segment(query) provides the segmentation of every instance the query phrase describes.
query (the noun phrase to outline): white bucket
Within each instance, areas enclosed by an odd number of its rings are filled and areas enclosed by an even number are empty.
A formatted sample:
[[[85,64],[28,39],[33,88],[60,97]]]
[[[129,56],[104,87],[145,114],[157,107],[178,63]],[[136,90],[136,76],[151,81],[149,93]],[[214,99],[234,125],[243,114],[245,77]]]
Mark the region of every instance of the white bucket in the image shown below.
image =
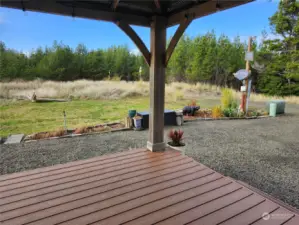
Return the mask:
[[[135,128],[141,128],[141,123],[142,119],[134,119],[134,124]]]
[[[176,116],[176,122],[177,126],[182,126],[183,124],[183,116]]]

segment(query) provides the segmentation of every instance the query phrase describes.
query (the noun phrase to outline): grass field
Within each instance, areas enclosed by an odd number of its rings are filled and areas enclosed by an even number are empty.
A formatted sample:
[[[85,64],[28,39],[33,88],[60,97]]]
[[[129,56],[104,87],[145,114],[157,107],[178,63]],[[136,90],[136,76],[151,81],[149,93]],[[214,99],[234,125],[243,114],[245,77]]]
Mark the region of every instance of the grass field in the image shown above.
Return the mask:
[[[67,124],[68,128],[72,128],[89,125],[94,125],[102,123],[118,121],[124,119],[129,109],[135,109],[139,111],[149,110],[149,83],[140,81],[136,82],[112,81],[97,81],[79,80],[71,82],[60,82],[36,80],[27,82],[19,81],[0,83],[0,136],[6,136],[10,134],[22,133],[29,134],[42,131],[52,131],[63,127],[64,122],[63,117],[63,112],[65,109],[67,116]],[[166,84],[165,97],[166,101],[165,106],[166,109],[181,109],[193,100],[197,101],[201,108],[205,108],[220,104],[221,88],[213,85],[200,83],[195,84],[179,83]],[[74,99],[71,101],[63,102],[33,103],[29,100],[34,92],[38,98],[55,98]],[[276,99],[280,97],[271,97],[259,94],[251,94],[250,101],[263,102],[270,99]],[[287,103],[295,103],[299,104],[299,96],[291,96],[285,98]],[[240,99],[240,92],[233,91],[233,98]],[[17,99],[28,99],[19,101]]]
[[[126,117],[129,109],[135,109],[139,111],[144,111],[149,109],[149,97],[135,97],[116,100],[77,100],[66,102],[35,103],[28,101],[7,101],[0,106],[1,115],[0,116],[0,136],[5,136],[18,133],[30,134],[35,132],[46,131],[51,131],[63,127],[64,121],[63,116],[63,112],[65,109],[67,116],[67,125],[69,129],[86,125],[91,125],[122,120]],[[188,100],[180,100],[176,101],[166,101],[166,109],[180,109],[188,103]],[[219,101],[211,99],[204,99],[197,102],[202,107],[211,107],[214,105],[219,104]]]

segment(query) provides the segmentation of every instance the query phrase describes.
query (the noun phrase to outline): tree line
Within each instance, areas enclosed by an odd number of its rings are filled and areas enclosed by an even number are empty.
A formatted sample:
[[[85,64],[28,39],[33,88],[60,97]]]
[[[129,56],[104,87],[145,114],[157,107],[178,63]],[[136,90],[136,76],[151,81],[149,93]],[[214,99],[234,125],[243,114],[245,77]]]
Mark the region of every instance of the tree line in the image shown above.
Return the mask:
[[[10,80],[19,79],[30,80],[38,78],[48,80],[69,81],[79,79],[85,79],[100,80],[113,78],[132,81],[142,79],[149,80],[149,69],[141,55],[132,54],[127,46],[113,46],[107,49],[88,50],[84,44],[80,44],[74,49],[67,45],[55,41],[51,47],[38,48],[28,55],[8,48],[0,41],[0,80]],[[299,95],[299,3],[294,0],[280,1],[277,12],[269,19],[271,28],[278,38],[271,40],[265,40],[258,44],[253,42],[253,50],[255,54],[255,61],[251,63],[251,68],[254,90],[271,95]],[[239,88],[241,84],[233,75],[237,70],[245,68],[245,62],[244,57],[247,50],[247,43],[241,41],[239,36],[232,40],[224,35],[217,36],[213,31],[192,38],[186,35],[181,38],[171,58],[166,71],[167,82],[176,81],[193,83],[202,82],[235,88]],[[265,39],[268,34],[264,33]]]
[[[140,66],[145,66],[142,57],[137,55],[131,54],[127,46],[113,46],[107,49],[100,49],[88,51],[86,46],[84,44],[80,44],[74,49],[67,45],[54,41],[53,46],[44,48],[39,47],[30,54],[26,55],[21,52],[6,48],[4,43],[0,41],[0,50],[1,80],[8,80],[19,79],[30,80],[39,78],[40,79],[62,81],[70,81],[80,79],[84,79],[101,80],[109,77],[117,77],[124,79],[136,80],[139,73]]]

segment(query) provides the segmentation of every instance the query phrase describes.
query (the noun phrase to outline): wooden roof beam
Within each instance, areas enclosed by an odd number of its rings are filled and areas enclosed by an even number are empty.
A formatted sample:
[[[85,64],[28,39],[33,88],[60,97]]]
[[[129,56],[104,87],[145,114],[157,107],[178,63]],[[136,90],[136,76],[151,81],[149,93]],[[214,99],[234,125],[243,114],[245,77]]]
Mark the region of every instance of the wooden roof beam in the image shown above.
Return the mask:
[[[112,11],[108,4],[108,9],[104,7],[89,8],[81,7],[76,1],[76,6],[75,8],[69,5],[64,4],[69,1],[49,0],[13,0],[0,0],[1,7],[6,7],[24,10],[41,12],[54,14],[68,16],[72,16],[90,19],[107,21],[114,22],[118,20],[124,21],[129,24],[150,27],[151,14],[146,16],[138,11],[126,12],[127,11],[119,12]],[[211,0],[204,3],[198,0],[198,2],[190,5],[190,8],[169,14],[167,14],[167,6],[166,1],[155,1],[159,3],[160,11],[164,16],[168,17],[167,24],[168,27],[181,23],[186,16],[194,16],[194,18],[202,17],[216,12],[220,10],[223,10],[251,2],[254,0],[226,0],[220,1]],[[118,7],[118,3],[113,6]],[[115,3],[120,1],[113,0]]]
[[[66,6],[62,4],[59,4],[59,1],[55,1],[43,0],[44,1],[36,0],[23,0],[24,10],[31,11],[49,13],[58,15],[69,16],[73,16],[83,18],[96,20],[100,20],[112,22],[119,20],[123,21],[129,24],[140,26],[150,27],[150,18],[143,16],[135,15],[131,15],[118,12],[113,12],[105,10],[96,9],[96,10],[91,9],[81,8],[77,5],[75,9],[72,7]],[[13,8],[23,10],[21,0],[17,1],[12,1],[2,0],[0,5],[3,7]]]
[[[138,48],[142,54],[147,64],[150,65],[150,53],[148,49],[144,43],[134,30],[132,28],[130,25],[123,21],[117,21],[116,23],[121,30],[126,33],[135,44]]]
[[[118,5],[120,0],[113,0],[112,8],[114,12],[115,11]]]
[[[176,46],[184,32],[190,24],[192,22],[193,18],[191,17],[186,17],[181,23],[177,29],[169,44],[169,45],[166,51],[165,64],[165,66],[167,66],[173,52]]]
[[[224,10],[248,3],[253,1],[255,0],[244,0],[246,1],[237,0],[217,1],[211,0],[205,3],[200,3],[190,8],[177,13],[173,14],[168,17],[168,21],[167,25],[168,27],[176,25],[183,21],[186,16],[192,16],[195,18],[194,19],[206,16],[214,13],[220,10]],[[219,8],[220,5],[220,9]]]
[[[160,1],[158,0],[154,0],[155,4],[157,9],[161,10],[161,8]]]

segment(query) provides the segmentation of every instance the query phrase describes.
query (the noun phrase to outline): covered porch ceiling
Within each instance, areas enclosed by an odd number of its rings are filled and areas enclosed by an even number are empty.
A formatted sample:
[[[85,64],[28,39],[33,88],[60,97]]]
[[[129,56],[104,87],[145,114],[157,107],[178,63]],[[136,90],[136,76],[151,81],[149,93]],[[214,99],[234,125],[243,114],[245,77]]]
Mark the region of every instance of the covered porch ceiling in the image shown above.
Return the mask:
[[[0,6],[32,11],[42,12],[61,15],[114,22],[123,21],[129,24],[150,27],[152,16],[162,16],[167,18],[167,27],[179,24],[183,20],[186,18],[196,19],[210,14],[237,6],[253,1],[254,0],[0,0]]]
[[[164,113],[165,83],[165,69],[180,38],[186,29],[193,20],[219,11],[224,10],[253,1],[254,0],[83,0],[0,0],[0,6],[32,11],[84,18],[114,22],[122,30],[127,34],[139,49],[150,68],[150,93],[149,126],[149,138],[147,144],[147,148],[152,151],[160,151],[164,150],[166,146],[164,138]],[[142,40],[130,25],[136,25],[150,27],[150,48],[149,50]],[[178,24],[180,24],[167,47],[166,43],[166,28]]]

